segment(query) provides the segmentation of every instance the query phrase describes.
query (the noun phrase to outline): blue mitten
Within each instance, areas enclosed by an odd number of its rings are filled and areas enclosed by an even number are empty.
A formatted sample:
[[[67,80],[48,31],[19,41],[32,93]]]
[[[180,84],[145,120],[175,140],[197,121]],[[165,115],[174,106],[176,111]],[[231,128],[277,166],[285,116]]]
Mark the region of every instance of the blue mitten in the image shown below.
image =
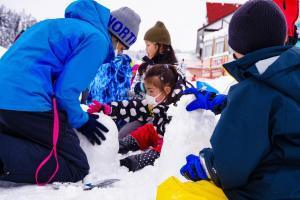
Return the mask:
[[[227,96],[222,94],[216,95],[216,93],[205,91],[206,90],[200,91],[195,88],[189,88],[184,91],[183,90],[183,94],[194,94],[196,98],[196,99],[189,104],[187,105],[186,110],[189,111],[195,111],[193,110],[201,109],[210,110],[215,113],[220,113],[216,110],[223,110],[221,109],[225,106],[222,106],[225,102],[227,100]]]
[[[227,95],[219,94],[215,96],[214,96],[210,102],[210,106],[208,107],[212,108],[210,110],[216,114],[217,114],[221,113],[225,106],[226,106],[227,102]]]
[[[208,179],[208,177],[204,170],[199,157],[195,155],[191,154],[190,155],[186,157],[186,159],[187,163],[181,168],[180,172],[185,178],[193,181],[197,181],[205,179]]]
[[[211,93],[204,91],[199,91],[198,89],[194,88],[189,88],[184,91],[183,90],[183,94],[194,94],[196,98],[196,99],[189,104],[187,105],[186,110],[189,111],[193,111],[197,109],[202,109],[209,110],[209,98],[212,93]]]

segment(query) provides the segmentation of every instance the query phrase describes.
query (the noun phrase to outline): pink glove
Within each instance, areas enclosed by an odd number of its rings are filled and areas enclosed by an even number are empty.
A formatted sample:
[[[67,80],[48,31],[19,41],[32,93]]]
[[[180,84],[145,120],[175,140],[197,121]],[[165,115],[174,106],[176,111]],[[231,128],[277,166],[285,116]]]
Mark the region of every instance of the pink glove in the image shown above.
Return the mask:
[[[93,113],[101,112],[101,110],[104,114],[109,115],[110,115],[112,111],[111,106],[107,105],[108,104],[103,104],[95,100],[92,101],[94,102],[89,105],[89,110],[88,108],[87,112],[92,114]]]

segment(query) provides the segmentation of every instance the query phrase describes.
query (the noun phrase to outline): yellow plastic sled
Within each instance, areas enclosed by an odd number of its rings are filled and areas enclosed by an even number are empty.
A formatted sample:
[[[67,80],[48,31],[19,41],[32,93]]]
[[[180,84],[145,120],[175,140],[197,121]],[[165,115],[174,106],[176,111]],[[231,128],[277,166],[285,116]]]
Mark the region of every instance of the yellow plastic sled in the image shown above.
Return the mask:
[[[212,183],[208,181],[188,182],[182,182],[176,178],[174,177],[169,177],[168,179],[158,186],[157,195],[156,200],[227,200],[226,196],[222,190]]]

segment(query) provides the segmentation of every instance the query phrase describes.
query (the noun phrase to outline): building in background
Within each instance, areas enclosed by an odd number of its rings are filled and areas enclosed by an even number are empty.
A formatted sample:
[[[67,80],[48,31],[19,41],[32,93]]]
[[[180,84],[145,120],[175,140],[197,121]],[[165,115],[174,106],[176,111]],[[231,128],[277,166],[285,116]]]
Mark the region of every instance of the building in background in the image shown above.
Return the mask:
[[[228,31],[229,23],[233,14],[241,5],[239,4],[218,3],[206,2],[207,14],[207,23],[203,25],[203,27],[199,28],[197,32],[197,40],[196,53],[201,62],[201,65],[196,67],[191,66],[187,68],[190,74],[194,74],[199,78],[216,78],[222,76],[225,72],[222,65],[232,59],[232,52],[228,44]]]

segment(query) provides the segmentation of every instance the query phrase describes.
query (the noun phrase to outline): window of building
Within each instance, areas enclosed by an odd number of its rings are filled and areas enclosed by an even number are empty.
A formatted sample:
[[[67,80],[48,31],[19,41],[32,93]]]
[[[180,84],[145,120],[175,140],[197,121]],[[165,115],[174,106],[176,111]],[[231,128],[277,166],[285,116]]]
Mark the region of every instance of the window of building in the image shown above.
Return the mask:
[[[215,55],[224,53],[224,39],[218,39],[217,41],[216,39],[216,44]]]
[[[212,43],[207,43],[209,44],[205,44],[204,49],[204,56],[205,58],[208,57],[212,56]]]

